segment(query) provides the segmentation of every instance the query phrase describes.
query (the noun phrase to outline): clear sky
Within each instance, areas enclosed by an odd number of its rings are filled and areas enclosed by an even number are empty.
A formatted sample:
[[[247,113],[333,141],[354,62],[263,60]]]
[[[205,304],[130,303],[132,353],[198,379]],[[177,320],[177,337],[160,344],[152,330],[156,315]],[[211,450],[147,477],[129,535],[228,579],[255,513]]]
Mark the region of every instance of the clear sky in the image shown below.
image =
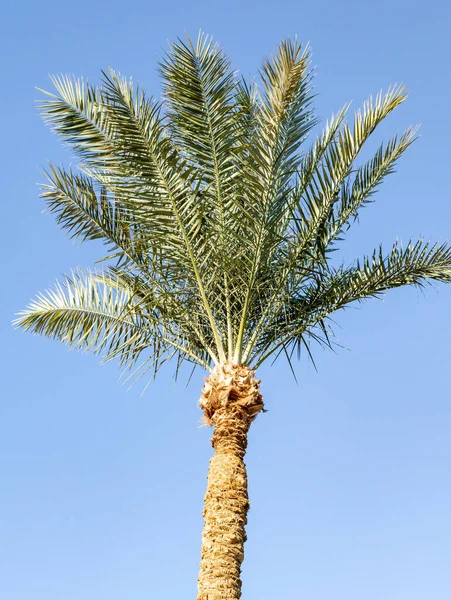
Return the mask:
[[[167,368],[143,396],[119,383],[116,365],[99,366],[97,357],[68,351],[63,345],[11,329],[11,317],[34,295],[72,267],[91,264],[100,256],[99,247],[72,245],[43,210],[36,183],[42,180],[37,168],[48,160],[69,165],[72,159],[40,121],[32,103],[40,96],[33,86],[49,88],[48,73],[75,73],[92,81],[109,65],[143,83],[150,93],[161,93],[155,67],[169,39],[203,29],[221,41],[243,74],[255,73],[263,56],[274,50],[281,37],[296,34],[313,46],[318,112],[322,119],[351,99],[356,107],[368,95],[395,82],[406,81],[412,94],[405,105],[388,119],[375,143],[410,124],[421,123],[421,136],[354,227],[341,251],[346,260],[371,251],[375,245],[418,236],[451,240],[450,136],[451,132],[450,5],[446,0],[316,1],[151,2],[147,1],[17,2],[3,6],[1,30],[2,198],[2,253],[0,453],[0,598],[7,600],[176,600],[195,598],[202,522],[201,511],[210,452],[210,430],[200,428],[197,401],[203,375],[199,372],[187,388],[183,379],[175,385]],[[259,417],[251,430],[248,456],[251,504],[244,568],[243,600],[307,599],[318,600],[448,600],[451,596],[451,402],[449,388],[451,287],[433,286],[423,294],[414,289],[393,291],[384,301],[371,300],[361,309],[338,314],[340,348],[335,354],[316,349],[317,373],[304,356],[299,363],[297,386],[283,362],[261,367],[262,389],[269,412]]]

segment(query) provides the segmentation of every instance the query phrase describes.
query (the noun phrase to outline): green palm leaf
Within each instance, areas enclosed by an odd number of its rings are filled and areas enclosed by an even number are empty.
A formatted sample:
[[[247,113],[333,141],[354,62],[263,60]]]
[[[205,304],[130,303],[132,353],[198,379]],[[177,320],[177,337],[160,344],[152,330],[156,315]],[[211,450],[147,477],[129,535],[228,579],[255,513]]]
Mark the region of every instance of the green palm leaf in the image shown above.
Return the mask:
[[[404,249],[398,242],[394,244],[390,252],[386,256],[381,247],[351,268],[328,269],[322,272],[315,282],[292,295],[289,301],[284,304],[284,310],[267,326],[264,334],[260,338],[251,360],[259,364],[281,347],[305,345],[307,337],[330,345],[324,321],[330,314],[355,302],[360,302],[371,297],[379,297],[390,289],[408,285],[422,286],[431,280],[447,283],[451,283],[451,244],[433,244],[420,240],[416,242],[410,241]]]
[[[116,258],[119,266],[130,265],[139,269],[145,269],[146,259],[149,250],[146,238],[142,232],[142,226],[140,222],[135,220],[121,203],[113,201],[104,186],[99,192],[95,190],[92,179],[82,174],[78,175],[51,165],[46,173],[47,183],[42,185],[42,192],[41,197],[46,201],[48,212],[55,215],[58,224],[67,231],[72,239],[78,239],[82,241],[102,239],[112,250],[107,259]]]
[[[145,356],[145,363],[151,362],[156,373],[167,354],[174,351],[185,359],[207,367],[205,353],[184,336],[182,331],[176,324],[165,318],[165,310],[163,305],[138,288],[129,279],[111,274],[101,274],[77,272],[65,277],[63,282],[56,282],[54,289],[40,295],[23,311],[18,315],[15,324],[35,333],[61,341],[75,348],[92,351],[97,354],[103,354],[105,360],[119,359],[120,363],[129,367],[136,363],[144,352]],[[141,302],[144,296],[147,302]]]

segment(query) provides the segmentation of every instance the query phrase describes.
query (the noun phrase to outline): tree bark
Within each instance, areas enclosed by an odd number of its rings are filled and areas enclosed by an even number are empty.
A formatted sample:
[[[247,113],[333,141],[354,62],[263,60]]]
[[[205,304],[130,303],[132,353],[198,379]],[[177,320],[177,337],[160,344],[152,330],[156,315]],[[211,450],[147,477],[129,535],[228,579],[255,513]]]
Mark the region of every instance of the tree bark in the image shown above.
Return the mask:
[[[252,421],[263,408],[263,402],[259,389],[259,382],[255,378],[253,372],[246,366],[226,365],[215,369],[206,381],[200,403],[201,407],[204,411],[204,420],[215,428],[212,440],[214,455],[210,462],[203,514],[204,518],[200,572],[198,580],[198,600],[239,600],[241,596],[241,567],[244,557],[245,528],[249,506],[246,468],[243,459],[246,451],[248,431]]]

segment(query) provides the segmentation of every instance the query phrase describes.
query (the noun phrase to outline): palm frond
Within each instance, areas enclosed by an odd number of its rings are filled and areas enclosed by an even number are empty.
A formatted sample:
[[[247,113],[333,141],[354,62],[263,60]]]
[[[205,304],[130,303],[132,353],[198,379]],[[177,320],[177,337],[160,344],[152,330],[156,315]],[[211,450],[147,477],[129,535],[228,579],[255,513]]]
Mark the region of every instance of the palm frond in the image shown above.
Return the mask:
[[[312,101],[312,72],[310,68],[310,52],[308,46],[303,48],[297,39],[282,41],[275,56],[264,61],[261,71],[261,76],[264,90],[258,116],[261,145],[259,149],[268,185],[276,175],[284,177],[293,173],[299,161],[298,149],[317,121],[313,118]]]
[[[357,219],[360,208],[373,200],[373,196],[387,175],[394,173],[397,162],[401,155],[409,148],[416,138],[417,127],[410,127],[400,136],[395,135],[387,144],[381,144],[374,156],[343,181],[335,204],[329,220],[325,225],[318,245],[325,250],[331,247],[333,240],[337,239],[345,227],[351,225],[351,221]]]
[[[291,241],[292,233],[292,222],[299,218],[297,214],[299,201],[298,190],[305,188],[318,169],[325,154],[328,150],[345,118],[349,106],[347,105],[331,117],[311,148],[302,159],[299,171],[299,180],[294,192],[289,195],[278,216],[271,224],[271,230],[273,237],[273,244],[270,248],[270,261],[271,268],[267,270],[266,277],[261,277],[258,300],[253,309],[255,316],[251,313],[253,324],[249,329],[248,339],[244,339],[243,360],[248,361],[262,329],[273,309],[275,304],[282,308],[281,295],[285,295],[285,289],[288,281],[298,269],[299,261],[299,247],[293,249],[287,240]],[[313,270],[313,264],[303,270],[304,274]]]
[[[135,361],[151,341],[150,330],[145,318],[130,300],[129,290],[118,290],[111,287],[98,275],[77,272],[69,276],[65,276],[63,282],[57,282],[54,288],[40,295],[23,311],[19,314],[16,324],[27,330],[64,342],[75,348],[90,350],[96,353],[104,352],[106,356],[119,353],[125,362],[128,355]]]
[[[172,265],[171,276],[189,282],[190,289],[197,289],[199,299],[214,335],[218,354],[224,356],[220,328],[213,313],[200,269],[206,253],[205,237],[198,227],[205,213],[198,199],[198,186],[192,185],[196,175],[179,156],[165,133],[159,106],[138,87],[111,70],[109,74],[104,73],[103,86],[97,90],[69,77],[57,80],[59,96],[52,95],[42,106],[43,115],[75,150],[82,160],[81,168],[112,193],[116,201],[125,206],[132,218],[142,223],[146,244],[158,253],[165,248],[165,269]],[[104,151],[112,159],[104,162],[102,151],[97,148],[101,138],[105,146]],[[89,139],[96,131],[95,151],[90,150]]]
[[[172,138],[182,154],[194,165],[202,170],[203,199],[212,225],[208,234],[217,238],[218,250],[215,262],[219,264],[223,275],[222,284],[209,292],[215,296],[218,311],[223,314],[229,355],[233,347],[233,330],[229,288],[232,284],[233,269],[228,268],[227,253],[234,241],[230,234],[231,219],[236,216],[234,191],[240,174],[236,162],[241,133],[238,124],[239,113],[236,109],[235,95],[236,85],[235,74],[230,67],[230,61],[217,44],[213,44],[212,39],[200,33],[195,47],[189,38],[185,44],[181,40],[173,44],[160,69],[163,80],[169,126]]]
[[[339,199],[340,191],[346,179],[352,172],[355,161],[369,138],[381,122],[407,98],[404,86],[396,86],[389,89],[386,94],[379,93],[374,100],[371,96],[364,104],[362,110],[356,111],[352,129],[348,123],[344,123],[337,131],[309,179],[301,176],[294,194],[294,203],[297,209],[292,222],[293,234],[290,243],[295,249],[295,255],[299,257],[314,250],[319,258],[325,252],[321,244],[321,233],[333,214],[334,206]]]
[[[50,77],[57,94],[42,90],[45,96],[38,104],[38,109],[43,119],[51,128],[53,132],[60,136],[69,147],[75,151],[77,155],[87,162],[91,161],[102,168],[116,166],[118,159],[114,145],[115,133],[106,119],[106,110],[105,101],[101,90],[92,86],[82,79],[63,75]]]
[[[102,187],[98,193],[95,189],[92,180],[83,174],[78,174],[50,165],[48,170],[45,174],[48,183],[42,185],[41,197],[45,200],[48,212],[55,215],[57,223],[66,230],[72,239],[79,239],[83,242],[90,240],[103,240],[111,249],[107,259],[116,258],[118,266],[132,265],[140,269],[145,268],[148,247],[146,237],[142,235],[140,222],[134,220],[124,206],[110,197],[106,188]]]
[[[259,365],[279,347],[296,343],[312,335],[319,342],[324,329],[324,321],[334,312],[356,301],[360,302],[371,297],[379,297],[390,289],[407,285],[423,286],[430,280],[446,283],[451,283],[451,245],[447,243],[435,244],[420,240],[410,243],[404,248],[396,242],[388,254],[384,254],[381,246],[370,256],[364,257],[362,261],[357,261],[354,267],[325,270],[314,284],[304,289],[284,303],[284,311],[278,313],[276,319],[268,324],[257,345],[251,360]],[[317,332],[318,326],[322,331]]]
[[[104,360],[119,359],[120,363],[128,367],[133,366],[144,352],[146,362],[152,361],[154,368],[158,369],[167,353],[175,350],[184,358],[206,367],[205,354],[201,352],[177,330],[177,325],[166,321],[158,304],[150,302],[148,297],[144,308],[134,290],[124,279],[114,278],[112,274],[99,274],[88,272],[77,272],[64,278],[63,282],[56,282],[55,288],[37,296],[18,316],[14,324],[34,333],[62,341],[74,348],[88,350],[104,356]]]
[[[256,298],[255,284],[261,267],[265,267],[274,245],[274,235],[269,223],[273,222],[284,208],[284,201],[287,196],[291,180],[300,160],[295,154],[308,133],[315,123],[311,107],[312,94],[311,85],[310,57],[308,48],[304,49],[298,41],[282,41],[275,57],[271,60],[265,60],[261,71],[264,93],[255,107],[254,128],[249,156],[249,160],[254,168],[253,185],[247,190],[246,200],[250,207],[249,211],[254,217],[247,222],[249,273],[234,356],[235,361],[240,362],[242,355],[242,348],[249,311]]]
[[[111,117],[120,136],[136,148],[135,158],[137,164],[150,165],[155,173],[151,174],[149,184],[154,185],[163,192],[165,214],[163,238],[158,240],[159,245],[164,247],[170,244],[176,264],[184,267],[185,279],[189,278],[198,289],[200,302],[203,306],[215,339],[216,347],[221,360],[225,358],[221,329],[213,313],[201,268],[208,250],[206,246],[206,237],[200,231],[199,222],[204,216],[203,207],[197,196],[198,186],[193,188],[189,183],[192,178],[192,170],[177,156],[177,152],[164,132],[163,122],[146,100],[144,95],[139,89],[135,90],[132,83],[110,70],[110,76],[104,75],[106,94],[111,110]],[[123,202],[146,224],[151,221],[152,213],[148,216],[152,204],[144,194],[131,198],[123,197]],[[148,179],[143,172],[144,183]]]
[[[386,94],[379,93],[374,100],[370,97],[364,104],[362,110],[355,113],[353,127],[344,121],[347,106],[334,116],[311,150],[304,158],[299,170],[298,182],[287,203],[281,221],[285,230],[277,247],[276,259],[272,267],[270,292],[267,296],[264,310],[246,345],[243,356],[248,358],[268,315],[276,303],[282,311],[284,303],[278,301],[284,289],[294,289],[318,270],[314,263],[325,261],[326,248],[377,185],[390,171],[399,156],[412,143],[414,131],[409,129],[400,139],[394,138],[385,150],[380,150],[376,157],[357,172],[353,188],[354,196],[346,202],[346,192],[355,162],[365,143],[384,118],[405,100],[404,86],[391,87]],[[334,211],[341,195],[341,210]],[[291,292],[284,292],[289,299]],[[289,280],[295,278],[294,286]]]
[[[218,44],[214,44],[211,38],[201,33],[195,46],[188,37],[187,44],[180,40],[172,45],[170,51],[160,67],[166,102],[166,109],[171,137],[179,148],[181,153],[197,166],[201,166],[204,185],[211,189],[219,207],[219,217],[223,209],[234,180],[237,176],[233,160],[237,148],[239,132],[236,126],[236,114],[234,98],[236,85],[235,75],[230,66],[230,61]]]

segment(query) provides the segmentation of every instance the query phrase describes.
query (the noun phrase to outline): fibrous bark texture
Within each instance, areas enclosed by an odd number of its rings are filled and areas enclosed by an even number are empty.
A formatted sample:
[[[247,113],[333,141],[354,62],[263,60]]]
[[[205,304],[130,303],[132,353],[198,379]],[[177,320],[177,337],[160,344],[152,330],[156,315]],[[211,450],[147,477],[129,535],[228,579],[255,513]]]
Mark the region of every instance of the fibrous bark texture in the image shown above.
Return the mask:
[[[246,468],[243,460],[247,445],[247,434],[252,421],[263,408],[262,396],[259,391],[259,381],[255,379],[254,372],[246,366],[226,364],[215,368],[206,380],[200,401],[206,423],[215,427],[212,442],[214,453],[210,463],[206,496],[204,502],[204,524],[200,572],[198,583],[198,600],[237,600],[241,598],[241,566],[244,556],[245,528],[249,506]]]

